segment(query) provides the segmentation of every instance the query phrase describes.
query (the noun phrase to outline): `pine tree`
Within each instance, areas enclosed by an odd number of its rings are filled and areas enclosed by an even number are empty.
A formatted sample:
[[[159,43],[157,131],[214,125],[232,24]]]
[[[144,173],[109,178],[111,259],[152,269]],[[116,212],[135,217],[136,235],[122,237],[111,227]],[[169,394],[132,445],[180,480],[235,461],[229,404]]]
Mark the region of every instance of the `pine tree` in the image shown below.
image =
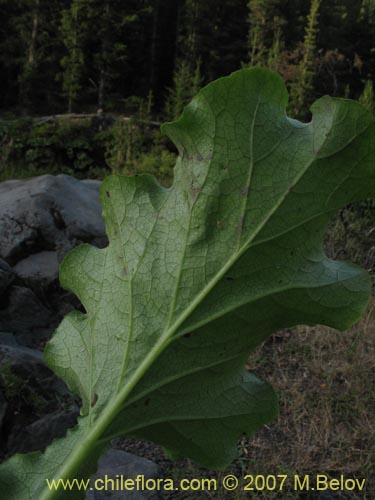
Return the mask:
[[[185,60],[181,60],[178,64],[175,73],[174,72],[173,86],[168,89],[168,93],[165,105],[165,119],[170,120],[176,119],[181,113],[184,107],[199,90],[202,83],[202,79],[200,69],[200,60],[198,59],[195,69],[192,73],[189,62]]]
[[[195,13],[191,11],[187,20],[184,13],[186,9],[182,9],[180,25],[190,20],[190,25],[194,32],[194,36],[189,38],[196,40],[194,50],[186,49],[186,42],[188,38],[184,36],[182,40],[178,39],[178,57],[184,57],[188,54],[192,53],[192,72],[199,57],[202,61],[201,68],[206,82],[212,81],[219,76],[225,75],[238,69],[242,61],[246,59],[247,48],[244,42],[248,33],[247,6],[245,0],[198,0]],[[188,1],[186,5],[191,4],[191,0]]]
[[[21,106],[23,111],[34,112],[46,107],[54,94],[54,72],[58,67],[59,56],[56,49],[58,45],[58,24],[60,20],[61,0],[15,0],[11,2],[7,0],[0,0],[0,8],[2,15],[0,30],[0,45],[1,97],[6,106],[17,104]]]
[[[198,93],[202,86],[203,79],[201,71],[201,62],[200,58],[198,58],[195,65],[194,71],[191,78],[191,97],[195,96]]]
[[[199,56],[199,51],[201,44],[200,28],[201,24],[201,20],[205,13],[204,7],[205,7],[203,0],[184,0],[184,2],[178,20],[179,25],[177,28],[178,30],[176,60],[178,61],[185,60],[192,70],[195,66],[196,61]]]
[[[111,106],[111,99],[114,94],[117,99],[126,97],[122,94],[122,86],[124,81],[135,80],[139,78],[138,69],[141,63],[143,45],[142,32],[145,20],[152,20],[152,8],[153,0],[126,0],[87,0],[86,15],[91,26],[95,26],[95,31],[91,30],[87,42],[86,50],[87,56],[87,76],[91,86],[91,92],[95,93],[98,108]],[[128,60],[133,50],[134,54],[132,74],[128,73]],[[139,86],[135,85],[137,96],[139,91]]]
[[[360,55],[365,67],[365,72],[373,76],[375,75],[375,0],[362,0],[361,5],[358,22],[358,31],[361,35],[355,48],[355,53]]]
[[[63,40],[67,50],[67,54],[62,60],[63,72],[63,88],[68,98],[68,110],[72,111],[74,104],[84,89],[88,95],[95,93],[98,109],[103,108],[108,93],[111,89],[111,84],[121,71],[121,67],[127,55],[125,39],[130,35],[125,31],[137,18],[133,11],[133,5],[129,2],[125,3],[119,0],[73,0],[69,9],[64,10],[62,24]]]
[[[371,80],[367,80],[365,84],[363,92],[360,96],[358,100],[366,109],[372,113],[375,113],[375,109],[374,94],[373,84]]]
[[[282,52],[284,48],[284,43],[282,37],[281,29],[280,28],[275,32],[273,44],[268,54],[268,58],[267,65],[268,68],[274,71],[280,71],[281,63]]]
[[[29,108],[32,101],[33,79],[38,65],[36,53],[40,27],[40,0],[34,0],[31,6],[31,12],[32,12],[30,22],[29,40],[27,46],[23,67],[19,78],[20,88],[20,100],[23,105]]]
[[[164,110],[166,119],[171,120],[176,119],[181,113],[184,107],[199,90],[202,84],[201,65],[199,54],[200,43],[199,20],[205,6],[204,2],[197,0],[186,0],[179,17],[179,31],[178,40],[179,50],[176,57],[175,69],[173,79],[173,85],[167,89],[167,96]]]
[[[62,58],[61,63],[63,70],[63,89],[68,101],[68,113],[72,112],[75,101],[76,102],[82,87],[82,79],[84,71],[85,58],[84,49],[84,44],[88,29],[87,16],[87,2],[84,0],[72,0],[71,6],[63,11],[62,18],[61,29],[63,37],[63,42],[68,53]]]
[[[268,66],[268,63],[275,64],[275,49],[279,51],[281,44],[281,29],[285,22],[282,17],[279,10],[280,4],[279,0],[249,0],[248,5],[249,18],[248,51],[248,66]]]
[[[249,23],[250,27],[249,32],[249,50],[248,57],[250,66],[264,66],[267,58],[267,52],[265,28],[267,20],[267,0],[250,0],[248,4],[249,14]]]
[[[319,14],[320,0],[312,0],[306,28],[303,49],[303,57],[297,69],[297,78],[291,87],[290,110],[294,116],[304,118],[304,113],[311,103],[314,96],[314,81],[316,66],[316,55],[317,39],[319,32]]]
[[[360,8],[360,20],[367,21],[370,25],[374,25],[375,23],[375,1],[373,0],[362,0]]]
[[[96,91],[98,108],[104,108],[114,84],[119,75],[124,71],[124,66],[128,57],[127,48],[127,43],[130,37],[131,25],[138,21],[143,9],[136,6],[134,2],[124,2],[121,0],[90,0],[90,11],[87,13],[90,19],[90,23],[96,27],[95,35],[90,40],[90,55],[91,59],[90,76],[90,81],[94,84]]]

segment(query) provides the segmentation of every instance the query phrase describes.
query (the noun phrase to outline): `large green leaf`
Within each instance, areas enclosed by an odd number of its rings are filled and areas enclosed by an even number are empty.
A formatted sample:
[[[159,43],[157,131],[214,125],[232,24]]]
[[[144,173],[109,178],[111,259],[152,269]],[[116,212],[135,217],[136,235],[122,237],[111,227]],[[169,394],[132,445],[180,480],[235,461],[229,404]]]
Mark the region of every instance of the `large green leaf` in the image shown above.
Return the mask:
[[[375,120],[356,102],[325,97],[314,104],[312,122],[305,125],[286,117],[287,92],[281,79],[270,71],[250,68],[214,82],[201,91],[177,121],[162,127],[180,150],[172,188],[162,189],[151,176],[110,177],[102,184],[101,199],[110,244],[104,251],[83,244],[66,257],[61,268],[61,284],[79,297],[88,313],[71,313],[65,318],[44,352],[49,365],[83,401],[79,425],[63,439],[54,442],[45,453],[14,457],[0,468],[0,484],[8,500],[45,500],[58,497],[46,488],[45,478],[86,477],[93,471],[97,458],[113,437],[124,434],[153,440],[165,446],[172,454],[188,456],[207,468],[226,466],[236,455],[236,442],[242,433],[250,434],[274,416],[277,404],[271,388],[243,369],[248,353],[276,329],[301,323],[310,324],[323,323],[343,330],[358,318],[369,301],[370,279],[366,272],[353,265],[327,259],[321,244],[328,219],[337,209],[350,202],[375,194]],[[63,498],[81,498],[82,494],[64,491]]]

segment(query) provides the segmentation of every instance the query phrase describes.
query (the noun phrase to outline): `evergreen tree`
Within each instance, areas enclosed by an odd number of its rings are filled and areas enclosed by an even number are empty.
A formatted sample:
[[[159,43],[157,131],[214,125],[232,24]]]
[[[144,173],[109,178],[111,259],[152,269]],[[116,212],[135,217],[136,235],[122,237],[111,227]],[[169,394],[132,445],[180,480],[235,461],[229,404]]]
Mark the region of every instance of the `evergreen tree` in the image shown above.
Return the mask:
[[[35,112],[49,103],[54,93],[53,89],[55,73],[58,67],[58,28],[61,0],[15,0],[11,2],[7,0],[0,0],[0,6],[2,14],[2,21],[0,25],[0,68],[2,76],[1,88],[2,87],[1,97],[7,100],[9,104],[19,104],[24,111]]]
[[[38,65],[36,53],[40,27],[40,0],[33,0],[31,7],[31,16],[30,23],[29,40],[27,43],[26,52],[22,69],[19,79],[20,87],[20,102],[26,107],[30,108],[32,102],[33,79]]]
[[[370,25],[374,25],[375,23],[375,1],[373,0],[362,0],[360,8],[360,20],[365,21],[367,21]]]
[[[247,47],[245,42],[248,31],[247,14],[247,6],[244,0],[200,0],[199,4],[198,14],[196,15],[193,27],[196,32],[197,48],[194,54],[192,67],[193,71],[198,57],[202,62],[201,67],[205,82],[211,81],[218,77],[239,69],[241,62],[246,59]],[[184,56],[185,48],[185,41],[182,40],[177,43],[182,48],[178,52],[179,56]]]
[[[247,64],[267,66],[281,73],[285,80],[292,83],[292,112],[298,115],[298,110],[307,106],[316,94],[344,95],[345,86],[349,84],[352,95],[359,95],[363,89],[363,74],[373,80],[375,73],[375,0],[326,0],[310,12],[308,31],[304,34],[306,17],[311,6],[311,0],[175,0],[14,0],[0,0],[2,19],[0,26],[0,70],[2,75],[0,98],[0,106],[35,113],[58,112],[66,101],[68,109],[119,108],[127,97],[134,95],[145,98],[152,89],[157,110],[163,105],[166,89],[182,81],[182,75],[189,73],[190,86],[193,73],[199,68],[198,79],[206,82],[236,70],[245,59]],[[330,28],[319,32],[319,52],[315,50],[318,14],[320,24]],[[319,66],[319,79],[313,77]],[[57,75],[60,79],[60,88],[56,83]],[[176,90],[176,97],[184,93]]]
[[[109,93],[113,90],[112,83],[124,72],[124,66],[127,59],[127,41],[130,37],[131,25],[138,21],[145,7],[139,8],[135,2],[124,2],[120,0],[72,0],[70,7],[64,11],[62,25],[63,39],[68,53],[62,60],[62,65],[64,69],[63,82],[63,88],[68,98],[68,109],[72,110],[74,103],[84,88],[87,98],[95,93],[97,108],[103,108]]]
[[[184,107],[198,91],[202,85],[201,66],[201,61],[199,55],[200,42],[199,23],[199,19],[205,4],[199,0],[185,0],[182,11],[180,11],[179,24],[180,22],[178,39],[180,43],[176,61],[172,87],[167,89],[168,92],[165,104],[165,118],[169,120],[176,119],[181,113]]]
[[[372,113],[375,113],[375,109],[374,94],[373,84],[371,80],[367,80],[362,94],[360,96],[358,100],[366,109]]]
[[[275,49],[280,50],[281,38],[281,29],[285,22],[280,13],[280,4],[279,0],[249,0],[248,5],[249,16],[248,53],[248,62],[249,66],[267,66],[271,58],[271,63],[275,65]],[[273,55],[269,54],[273,51]]]
[[[137,51],[138,46],[142,47],[142,38],[145,36],[142,31],[142,27],[146,21],[152,20],[152,0],[144,0],[140,2],[136,0],[129,0],[125,2],[121,0],[90,0],[90,10],[88,14],[91,24],[97,27],[96,31],[91,38],[89,47],[90,57],[90,79],[96,90],[98,107],[102,108],[106,105],[110,105],[110,98],[112,94],[121,94],[122,80],[139,77],[136,73],[140,64],[139,55]],[[134,52],[138,59],[131,75],[127,74],[129,70],[127,65],[130,51]]]
[[[305,116],[305,111],[311,103],[314,96],[314,81],[316,66],[316,55],[317,39],[319,32],[319,14],[320,0],[312,0],[306,28],[303,49],[303,57],[297,69],[297,78],[291,87],[290,110],[294,116],[304,118]]]
[[[284,43],[282,37],[281,30],[280,28],[275,32],[273,44],[268,54],[267,67],[272,70],[279,72],[281,67],[281,63],[282,53],[284,47]]]
[[[180,115],[184,107],[199,90],[202,83],[202,79],[200,69],[200,60],[198,60],[194,71],[192,73],[189,61],[183,60],[178,63],[175,73],[174,72],[173,86],[169,88],[165,106],[165,112],[164,117],[168,120],[174,120]]]
[[[88,5],[86,0],[72,0],[70,7],[63,11],[61,27],[63,42],[68,53],[62,58],[61,63],[63,70],[63,90],[67,98],[68,104],[68,113],[72,112],[74,103],[76,102],[82,87],[82,81],[85,61],[84,50],[85,40],[88,34],[89,26],[87,22],[87,9]]]
[[[365,74],[375,75],[375,0],[362,0],[360,10],[358,22],[358,31],[361,35],[355,48],[356,53],[360,54],[362,62],[364,60],[364,69]]]
[[[177,61],[185,60],[190,67],[190,68],[194,68],[196,60],[199,56],[199,51],[202,44],[201,41],[200,30],[202,18],[205,18],[205,4],[200,0],[184,0],[179,13],[178,24],[178,31],[176,57]]]
[[[127,57],[127,47],[125,41],[129,35],[123,31],[126,25],[135,20],[134,14],[125,9],[124,3],[118,0],[93,0],[91,7],[93,14],[91,17],[92,23],[97,26],[97,30],[96,35],[98,42],[93,52],[93,73],[91,79],[96,83],[97,93],[97,104],[98,108],[103,108],[108,94],[111,89],[112,82],[118,75]]]
[[[196,62],[193,74],[191,80],[191,95],[192,97],[196,95],[198,93],[202,86],[203,78],[201,72],[201,61],[199,57]]]

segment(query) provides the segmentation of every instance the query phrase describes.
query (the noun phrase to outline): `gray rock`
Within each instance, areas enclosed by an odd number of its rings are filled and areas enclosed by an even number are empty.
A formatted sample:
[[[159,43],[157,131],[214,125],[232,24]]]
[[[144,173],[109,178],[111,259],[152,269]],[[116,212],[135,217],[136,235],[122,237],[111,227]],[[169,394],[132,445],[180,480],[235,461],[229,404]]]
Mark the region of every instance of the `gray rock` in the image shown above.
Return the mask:
[[[48,335],[58,323],[56,316],[52,311],[45,307],[41,301],[30,288],[16,286],[12,286],[8,291],[8,297],[5,309],[0,308],[0,331],[5,331],[31,336],[37,332],[42,337],[44,333]]]
[[[7,408],[7,402],[2,392],[0,390],[0,447],[2,444],[2,440],[3,442],[2,435],[2,431],[4,420],[6,414]]]
[[[62,380],[56,377],[52,371],[46,365],[42,353],[36,350],[21,346],[13,339],[7,335],[5,343],[0,343],[0,367],[6,367],[15,375],[25,382],[30,390],[32,390],[35,394],[39,394],[41,398],[47,400],[57,393],[62,396],[66,396],[70,393]]]
[[[11,335],[5,333],[0,335],[0,354],[1,386],[5,396],[7,405],[2,434],[2,448],[6,456],[10,456],[16,452],[25,453],[46,447],[55,438],[63,436],[67,429],[75,425],[79,410],[64,382],[60,379],[46,366],[41,352],[19,345]]]
[[[126,478],[136,479],[138,475],[144,476],[145,480],[150,479],[157,479],[162,477],[159,467],[154,463],[150,461],[120,450],[114,450],[112,449],[101,458],[98,465],[98,469],[93,479],[103,478],[107,475],[108,478],[116,479],[116,476],[122,476]],[[96,491],[92,490],[87,492],[86,496],[86,500],[103,500],[107,499],[114,500],[155,500],[163,498],[161,492],[155,491]]]
[[[11,267],[2,259],[0,257],[0,295],[6,290],[13,280],[14,278],[14,274]]]
[[[32,288],[39,289],[45,289],[53,283],[57,281],[58,277],[59,265],[57,252],[53,251],[44,251],[36,254],[33,254],[18,262],[14,267],[14,271],[21,280]]]
[[[53,440],[64,436],[69,428],[75,427],[79,411],[77,407],[72,407],[66,411],[59,411],[55,413],[46,415],[27,426],[14,426],[7,441],[7,454],[10,456],[16,453],[27,453],[38,450],[44,450]]]
[[[15,340],[14,334],[6,332],[0,332],[0,345],[18,346],[16,345],[18,345],[16,339]]]
[[[106,241],[104,228],[99,201],[99,181],[81,181],[66,175],[45,175],[25,180],[11,180],[0,183],[0,256],[12,265],[32,254],[47,250],[53,250],[57,252],[60,260],[66,252],[81,242],[90,242],[99,246],[104,246]]]

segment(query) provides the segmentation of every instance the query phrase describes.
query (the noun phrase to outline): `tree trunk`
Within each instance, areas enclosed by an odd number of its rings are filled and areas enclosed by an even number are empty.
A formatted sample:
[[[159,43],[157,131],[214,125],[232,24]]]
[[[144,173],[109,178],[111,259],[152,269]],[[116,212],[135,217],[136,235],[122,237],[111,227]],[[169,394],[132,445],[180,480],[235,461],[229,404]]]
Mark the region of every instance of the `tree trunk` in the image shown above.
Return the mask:
[[[107,82],[107,74],[108,56],[110,48],[109,35],[110,37],[109,30],[111,29],[110,16],[110,4],[109,0],[106,0],[105,4],[104,17],[104,27],[103,34],[101,42],[101,62],[99,82],[98,89],[98,109],[103,110],[106,90]]]
[[[39,18],[40,0],[35,0],[35,5],[33,15],[32,30],[28,52],[27,63],[28,69],[32,69],[34,65],[35,61],[35,53],[36,43],[38,35],[39,22]]]
[[[159,18],[159,10],[160,0],[155,0],[154,5],[153,17],[152,32],[151,44],[150,63],[150,72],[149,89],[154,92],[155,92],[157,66],[157,56],[158,40]]]
[[[19,92],[19,100],[22,106],[27,109],[32,103],[32,87],[31,83],[33,71],[36,63],[36,45],[38,36],[40,5],[40,0],[35,0],[32,18],[32,28],[30,38],[25,56],[25,60],[21,74]]]
[[[100,76],[98,90],[98,109],[104,110],[103,109],[104,104],[105,88],[105,73],[103,67],[100,71]]]

